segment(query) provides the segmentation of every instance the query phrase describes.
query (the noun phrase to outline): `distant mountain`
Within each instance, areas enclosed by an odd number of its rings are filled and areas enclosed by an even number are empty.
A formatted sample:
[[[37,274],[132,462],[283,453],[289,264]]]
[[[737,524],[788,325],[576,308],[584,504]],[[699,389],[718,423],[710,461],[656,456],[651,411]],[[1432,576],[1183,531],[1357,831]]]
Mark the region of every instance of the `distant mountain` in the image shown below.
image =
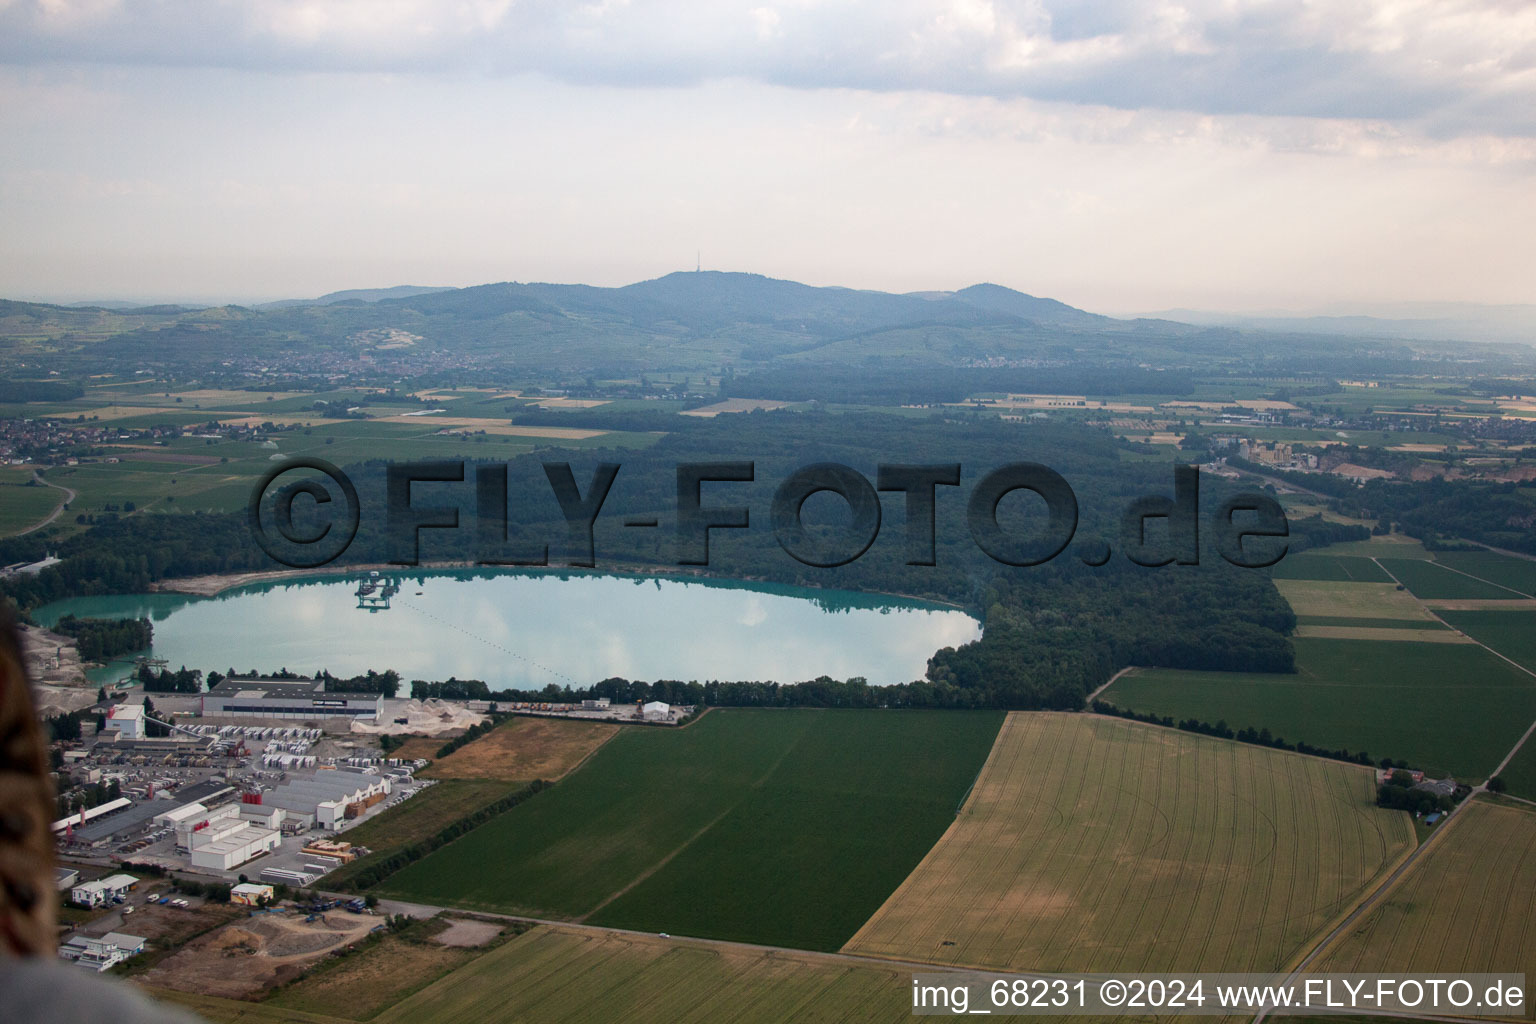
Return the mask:
[[[538,283],[506,283],[436,292],[428,296],[391,301],[431,314],[455,313],[479,317],[511,312],[576,313],[619,317],[639,327],[664,328],[668,324],[693,330],[717,330],[741,325],[772,326],[824,338],[913,323],[942,323],[960,325],[1034,322],[1093,327],[1113,322],[1050,299],[1040,299],[994,285],[980,285],[957,293],[898,294],[836,287],[817,287],[755,274],[712,272],[680,272],[618,288]]]
[[[1110,323],[1112,318],[1087,312],[1054,299],[1037,297],[994,284],[983,283],[952,293],[954,299],[973,306],[1038,322],[1086,327],[1101,327]]]
[[[1041,369],[1081,366],[1178,369],[1236,364],[1280,376],[1298,372],[1358,375],[1383,362],[1407,366],[1423,352],[1453,347],[1450,358],[1465,358],[1477,345],[1393,340],[1392,321],[1277,321],[1269,330],[1193,325],[1173,319],[1116,319],[994,284],[904,294],[810,285],[749,273],[681,272],[620,287],[511,281],[456,289],[414,286],[338,291],[313,299],[255,306],[86,308],[0,301],[0,353],[24,353],[46,344],[86,369],[107,364],[145,373],[196,365],[286,367],[321,373],[362,358],[375,365],[401,365],[516,366],[520,372],[595,375],[654,371],[711,372],[727,368],[756,372],[772,366],[805,380],[830,372],[881,373],[984,368]],[[1212,325],[1232,323],[1232,317],[1174,316]]]
[[[401,285],[375,289],[354,289],[331,292],[314,299],[301,299],[279,300],[258,305],[253,308],[266,309],[276,309],[302,305],[326,305],[350,302],[372,303],[388,299],[406,298],[454,289],[447,287]]]
[[[1512,342],[1536,345],[1536,305],[1487,305],[1467,303],[1424,303],[1393,304],[1375,309],[1375,315],[1306,314],[1281,312],[1239,313],[1185,309],[1167,310],[1155,315],[1188,323],[1287,333],[1324,334],[1349,337],[1414,340],[1481,342]]]

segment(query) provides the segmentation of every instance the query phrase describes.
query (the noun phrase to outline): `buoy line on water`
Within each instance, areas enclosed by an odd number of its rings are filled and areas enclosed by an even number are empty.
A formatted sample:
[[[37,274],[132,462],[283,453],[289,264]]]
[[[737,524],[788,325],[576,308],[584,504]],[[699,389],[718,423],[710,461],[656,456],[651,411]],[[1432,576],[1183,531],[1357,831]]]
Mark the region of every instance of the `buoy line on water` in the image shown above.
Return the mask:
[[[397,603],[441,624],[453,629],[541,670],[556,676],[575,686],[581,686],[578,682],[564,673],[542,664],[502,645],[470,631],[455,623],[438,616],[405,600],[396,597]]]

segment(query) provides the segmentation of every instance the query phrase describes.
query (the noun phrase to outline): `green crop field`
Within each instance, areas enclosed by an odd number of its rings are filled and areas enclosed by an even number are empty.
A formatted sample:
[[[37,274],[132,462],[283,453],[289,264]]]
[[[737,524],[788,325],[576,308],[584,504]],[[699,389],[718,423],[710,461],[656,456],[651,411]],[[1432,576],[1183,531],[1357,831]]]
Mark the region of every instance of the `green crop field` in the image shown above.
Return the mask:
[[[1153,669],[1137,670],[1121,678],[1103,696],[1113,704],[1138,711],[1213,722],[1224,720],[1233,728],[1266,728],[1290,741],[1402,759],[1433,774],[1448,773],[1462,779],[1480,780],[1503,758],[1536,715],[1536,679],[1474,644],[1426,644],[1368,640],[1296,638],[1297,674],[1232,673]]]
[[[990,749],[1003,716],[998,712],[755,710],[715,710],[685,729],[629,729],[601,748],[582,768],[554,787],[384,881],[379,891],[405,899],[553,918],[584,918],[596,924],[816,949],[835,949],[873,912],[942,834]]]
[[[1466,610],[1446,610],[1439,613],[1447,623],[1536,673],[1536,611]]]
[[[1433,558],[1433,553],[1424,548],[1421,542],[1401,534],[1372,536],[1369,540],[1345,542],[1329,545],[1323,548],[1305,551],[1306,555],[1324,555],[1332,557],[1366,557],[1421,559],[1427,560]]]
[[[1441,622],[1431,619],[1416,620],[1316,615],[1297,615],[1298,626],[1335,626],[1443,631],[1448,628]]]
[[[1265,971],[1281,969],[1415,845],[1409,815],[1373,806],[1374,775],[1363,768],[1118,719],[1058,713],[1012,713],[956,824],[846,947],[847,952],[965,966],[1056,971]]]
[[[1383,559],[1381,564],[1419,599],[1520,599],[1525,595],[1464,574],[1433,562],[1411,559]]]
[[[1501,773],[1510,794],[1528,800],[1536,801],[1536,736],[1524,744]]]
[[[1309,553],[1286,556],[1272,571],[1274,578],[1289,580],[1342,581],[1390,583],[1392,578],[1376,563],[1367,557],[1349,556],[1339,556]]]
[[[48,517],[68,495],[55,488],[40,485],[30,486],[18,481],[31,478],[31,471],[29,467],[24,478],[11,472],[0,476],[0,537],[7,537],[34,527]],[[61,513],[62,518],[71,513]]]
[[[1515,590],[1528,596],[1536,597],[1536,560],[1511,557],[1491,552],[1442,552],[1436,554],[1436,562],[1495,584]]]
[[[414,842],[431,836],[454,822],[487,806],[519,786],[514,782],[492,779],[445,779],[437,782],[412,798],[365,821],[346,833],[346,840],[372,850],[371,856],[339,868],[327,876],[326,885],[339,887],[360,869]]]
[[[1479,799],[1456,816],[1423,857],[1395,885],[1387,898],[1336,940],[1315,965],[1316,972],[1519,972],[1536,975],[1536,879],[1536,809],[1497,804]]]

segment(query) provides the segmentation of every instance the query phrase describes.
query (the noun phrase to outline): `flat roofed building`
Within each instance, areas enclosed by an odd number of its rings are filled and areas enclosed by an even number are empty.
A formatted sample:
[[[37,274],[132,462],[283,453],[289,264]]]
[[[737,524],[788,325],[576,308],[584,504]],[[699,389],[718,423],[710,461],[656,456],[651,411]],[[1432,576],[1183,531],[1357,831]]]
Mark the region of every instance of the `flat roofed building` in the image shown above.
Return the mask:
[[[383,698],[382,694],[327,691],[323,680],[310,678],[293,680],[270,680],[228,677],[201,697],[201,713],[203,717],[244,719],[309,720],[322,721],[339,718],[365,719],[376,723],[379,719]]]
[[[265,898],[268,902],[273,901],[275,894],[274,886],[270,885],[251,883],[241,883],[231,887],[230,902],[243,905],[256,906]]]
[[[177,847],[183,850],[191,850],[193,842],[193,838],[206,830],[220,828],[241,820],[240,816],[239,805],[230,803],[223,805],[211,811],[206,809],[195,815],[184,817],[176,822],[174,826]]]
[[[115,874],[102,879],[77,883],[70,888],[71,901],[80,906],[93,908],[104,905],[124,895],[138,883],[137,877],[124,874]]]
[[[113,706],[107,714],[106,727],[109,732],[115,732],[126,739],[140,739],[145,737],[145,719],[143,706],[136,704],[119,704]]]
[[[195,868],[228,871],[277,848],[281,841],[281,833],[260,828],[236,817],[225,823],[191,834],[190,863]]]
[[[310,820],[310,827],[334,828],[345,819],[347,806],[353,803],[366,803],[370,797],[389,794],[392,788],[388,777],[341,769],[317,771],[309,775],[292,775],[272,791],[263,795],[263,805],[283,808],[286,815]]]
[[[129,956],[142,952],[145,946],[146,940],[142,937],[119,932],[110,932],[102,937],[102,941],[114,946]]]

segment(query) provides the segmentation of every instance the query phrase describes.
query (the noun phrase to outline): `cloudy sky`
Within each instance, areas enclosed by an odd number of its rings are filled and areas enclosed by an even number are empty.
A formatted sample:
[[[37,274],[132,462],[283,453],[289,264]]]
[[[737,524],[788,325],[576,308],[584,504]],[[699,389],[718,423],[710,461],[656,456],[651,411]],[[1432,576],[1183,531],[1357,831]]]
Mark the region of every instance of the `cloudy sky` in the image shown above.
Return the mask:
[[[1536,5],[1526,0],[875,0],[866,3],[807,0],[607,0],[588,4],[542,0],[121,0],[0,0],[0,295],[11,297],[243,300],[314,295],[341,288],[537,279],[617,285],[685,268],[747,270],[814,283],[901,290],[956,288],[985,279],[1106,312],[1168,308],[1356,310],[1402,300],[1536,302]]]

